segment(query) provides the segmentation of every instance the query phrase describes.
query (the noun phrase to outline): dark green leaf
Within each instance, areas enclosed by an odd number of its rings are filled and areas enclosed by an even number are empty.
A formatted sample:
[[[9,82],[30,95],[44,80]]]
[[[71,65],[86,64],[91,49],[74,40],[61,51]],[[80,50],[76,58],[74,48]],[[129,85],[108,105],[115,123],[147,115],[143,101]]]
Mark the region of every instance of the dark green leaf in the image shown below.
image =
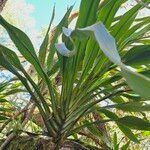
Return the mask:
[[[140,118],[132,116],[125,116],[125,117],[118,119],[118,122],[129,127],[133,129],[139,130],[143,130],[150,131],[150,122],[144,120]]]
[[[6,117],[1,115],[0,118],[0,122],[9,118]]]
[[[122,124],[118,123],[117,124],[118,126],[121,131],[131,140],[136,143],[139,143],[138,139],[136,137],[129,128]]]
[[[126,103],[120,104],[122,103],[113,105],[108,106],[110,105],[106,106],[106,108],[116,108],[124,111],[133,112],[138,112],[142,111],[140,112],[145,111],[150,111],[150,105],[148,104],[143,105],[142,103],[134,102],[128,102],[130,103]]]
[[[132,48],[132,49],[128,51],[124,57],[124,60],[125,64],[130,65],[149,65],[150,63],[150,45],[143,45],[139,46],[136,46]]]

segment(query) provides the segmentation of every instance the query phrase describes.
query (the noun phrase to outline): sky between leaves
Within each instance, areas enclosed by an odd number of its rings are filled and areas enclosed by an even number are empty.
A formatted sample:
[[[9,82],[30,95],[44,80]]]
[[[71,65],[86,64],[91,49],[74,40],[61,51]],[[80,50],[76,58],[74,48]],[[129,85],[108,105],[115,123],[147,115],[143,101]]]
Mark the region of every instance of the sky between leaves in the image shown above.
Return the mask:
[[[64,15],[66,11],[68,6],[74,5],[74,10],[78,10],[80,2],[80,0],[8,0],[8,1],[6,4],[5,8],[2,13],[2,16],[10,23],[14,25],[22,30],[27,33],[27,34],[31,39],[36,48],[38,48],[41,42],[41,37],[43,37],[43,30],[46,31],[46,29],[49,23],[54,5],[55,5],[55,18],[53,23],[53,27],[54,26],[59,23],[59,22],[62,18]],[[1,28],[0,29],[0,33],[2,36],[0,37],[0,41],[2,38],[4,39],[8,39],[8,37],[6,32]],[[3,38],[5,37],[7,37],[7,38]]]
[[[34,9],[33,13],[31,15],[35,18],[37,26],[37,28],[39,28],[43,26],[43,25],[47,25],[49,21],[50,16],[54,5],[55,5],[56,9],[55,23],[59,23],[57,22],[61,19],[67,8],[67,6],[70,7],[68,6],[74,5],[74,9],[78,9],[79,3],[80,5],[80,0],[26,0],[26,2],[32,5],[33,5]]]
[[[43,35],[43,28],[45,32],[46,30],[47,25],[48,26],[52,11],[55,4],[56,9],[55,14],[55,18],[53,24],[54,27],[61,19],[69,6],[74,5],[74,10],[78,10],[81,0],[9,0],[6,4],[6,6],[2,13],[2,14],[4,17],[6,19],[12,24],[18,27],[27,33],[28,35],[31,39],[36,48],[38,48],[41,42],[41,38]],[[125,12],[125,9],[129,9],[136,3],[135,0],[128,0],[129,4],[127,4],[123,7],[119,13],[121,13]],[[7,34],[2,31],[0,27],[0,34],[5,33],[2,35],[6,36]],[[149,14],[150,14],[147,10],[145,11],[144,9],[144,13],[148,15]]]

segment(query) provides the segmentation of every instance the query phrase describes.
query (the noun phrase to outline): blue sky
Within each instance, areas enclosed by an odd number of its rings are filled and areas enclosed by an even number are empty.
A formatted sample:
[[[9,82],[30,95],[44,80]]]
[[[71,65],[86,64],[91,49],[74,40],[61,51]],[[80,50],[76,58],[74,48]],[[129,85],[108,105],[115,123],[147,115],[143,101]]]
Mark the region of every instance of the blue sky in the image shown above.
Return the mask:
[[[67,6],[69,6],[75,4],[74,9],[75,10],[79,8],[80,0],[26,0],[26,2],[32,4],[34,7],[34,12],[30,15],[35,18],[36,22],[36,27],[39,28],[43,27],[47,25],[48,25],[52,11],[54,5],[55,3],[56,9],[56,13],[54,23],[58,23],[59,21],[63,16],[67,8]]]

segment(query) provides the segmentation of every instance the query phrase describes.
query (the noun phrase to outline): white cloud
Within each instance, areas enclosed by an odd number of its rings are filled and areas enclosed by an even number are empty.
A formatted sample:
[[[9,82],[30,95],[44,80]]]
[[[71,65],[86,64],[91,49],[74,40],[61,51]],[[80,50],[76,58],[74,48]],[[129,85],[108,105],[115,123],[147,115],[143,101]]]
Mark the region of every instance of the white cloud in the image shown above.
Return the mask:
[[[6,5],[3,11],[2,10],[2,15],[8,22],[24,31],[30,38],[33,43],[37,47],[38,36],[38,32],[35,27],[36,21],[32,14],[34,10],[34,6],[33,5],[28,3],[24,0],[9,0],[6,4]],[[8,36],[6,36],[6,32],[0,28],[1,38],[2,39],[8,39]],[[9,41],[9,45],[7,41],[8,46],[10,45],[14,45],[10,42],[12,41]]]

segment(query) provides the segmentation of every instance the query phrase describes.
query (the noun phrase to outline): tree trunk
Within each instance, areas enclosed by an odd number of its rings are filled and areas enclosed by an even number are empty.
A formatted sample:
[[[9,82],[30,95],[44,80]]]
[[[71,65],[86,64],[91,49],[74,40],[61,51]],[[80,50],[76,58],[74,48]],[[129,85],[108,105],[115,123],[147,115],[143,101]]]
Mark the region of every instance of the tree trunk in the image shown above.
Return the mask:
[[[7,1],[8,0],[0,0],[0,15],[2,11]]]

